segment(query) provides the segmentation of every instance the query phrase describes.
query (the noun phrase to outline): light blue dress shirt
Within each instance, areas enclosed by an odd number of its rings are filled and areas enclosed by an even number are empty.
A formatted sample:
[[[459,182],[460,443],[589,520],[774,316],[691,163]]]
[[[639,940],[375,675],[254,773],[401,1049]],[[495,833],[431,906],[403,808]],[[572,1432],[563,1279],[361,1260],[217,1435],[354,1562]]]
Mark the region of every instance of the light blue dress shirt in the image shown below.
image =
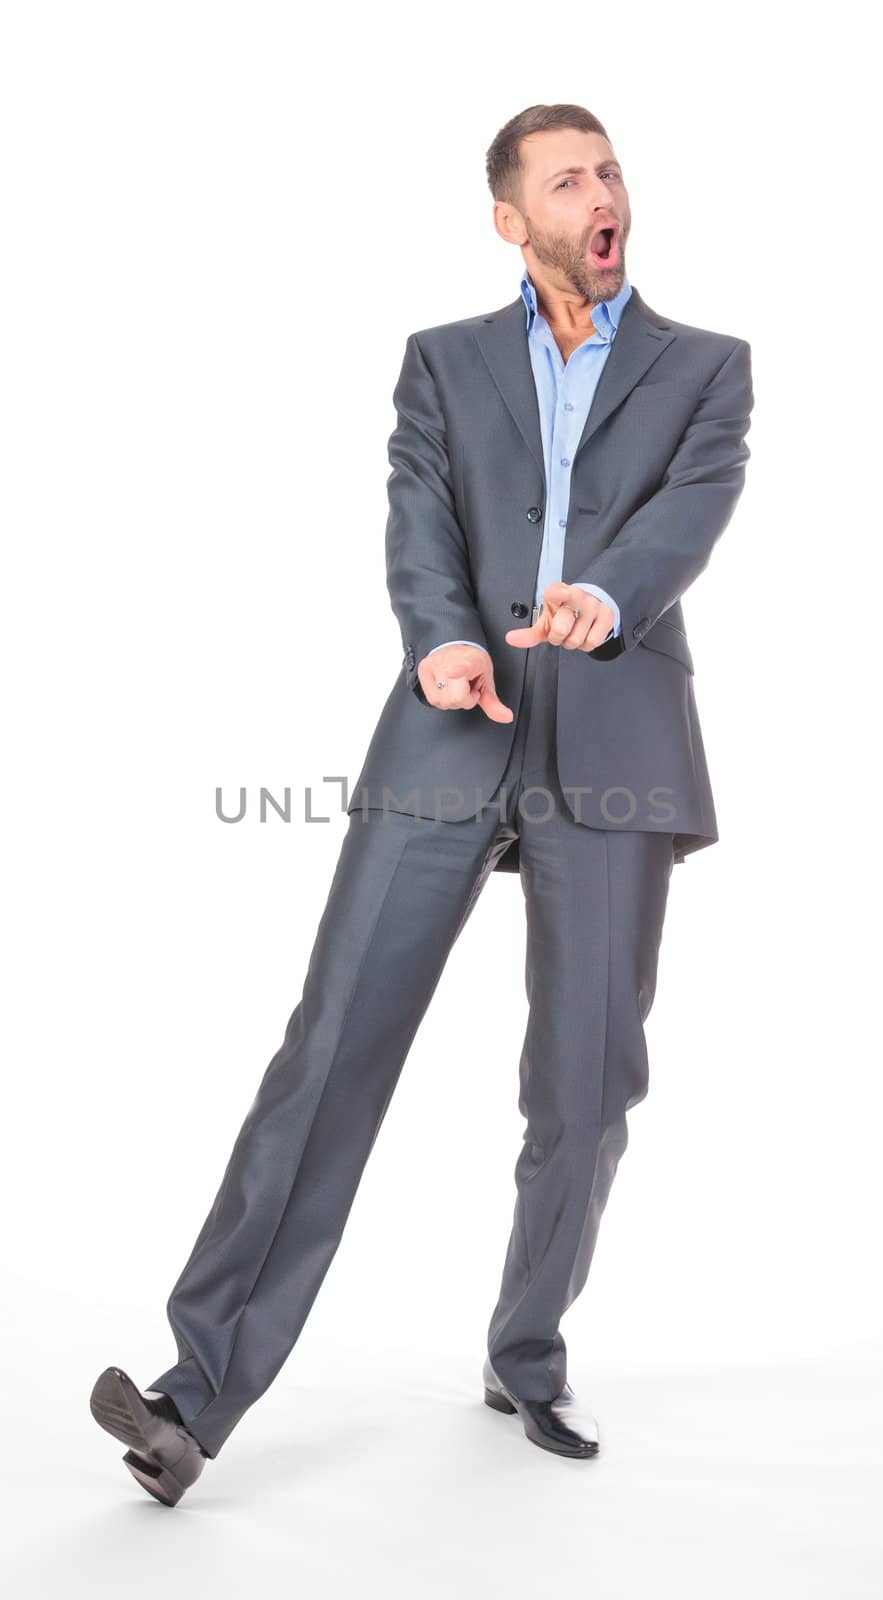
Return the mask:
[[[596,331],[564,360],[546,318],[538,311],[535,288],[525,267],[519,287],[525,304],[528,345],[538,402],[547,487],[543,534],[534,604],[541,607],[544,590],[562,578],[566,525],[570,499],[571,465],[598,382],[618,327],[621,313],[632,291],[627,277],[618,295],[593,307],[592,320]],[[576,584],[611,607],[615,621],[606,638],[618,637],[621,625],[620,609],[614,598],[596,584]],[[476,644],[470,640],[450,640],[434,647],[430,654],[452,643]]]

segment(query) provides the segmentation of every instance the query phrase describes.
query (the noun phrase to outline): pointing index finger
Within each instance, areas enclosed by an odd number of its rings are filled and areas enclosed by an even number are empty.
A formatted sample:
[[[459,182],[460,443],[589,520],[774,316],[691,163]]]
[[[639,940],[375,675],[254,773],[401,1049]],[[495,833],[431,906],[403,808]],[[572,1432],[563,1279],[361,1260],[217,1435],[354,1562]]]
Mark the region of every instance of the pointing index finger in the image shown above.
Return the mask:
[[[526,628],[508,630],[504,636],[507,643],[523,648],[529,647],[544,641],[547,637],[547,631],[542,622],[538,622]]]

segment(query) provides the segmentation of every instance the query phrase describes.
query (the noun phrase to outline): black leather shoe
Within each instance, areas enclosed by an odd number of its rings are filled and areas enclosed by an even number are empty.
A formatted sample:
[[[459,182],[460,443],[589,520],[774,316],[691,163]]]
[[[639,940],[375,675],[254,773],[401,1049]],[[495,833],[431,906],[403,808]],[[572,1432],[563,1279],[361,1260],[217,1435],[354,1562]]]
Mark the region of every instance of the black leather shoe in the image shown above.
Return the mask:
[[[553,1400],[525,1400],[511,1394],[501,1382],[486,1357],[483,1370],[485,1403],[496,1410],[508,1414],[519,1413],[526,1436],[540,1447],[563,1455],[585,1458],[597,1455],[599,1450],[598,1428],[595,1419],[580,1406],[568,1383]]]
[[[162,1504],[173,1506],[200,1475],[209,1457],[186,1427],[171,1397],[159,1390],[141,1392],[122,1369],[110,1366],[97,1379],[90,1398],[91,1413],[100,1426],[130,1447],[123,1457],[124,1463],[141,1486]]]

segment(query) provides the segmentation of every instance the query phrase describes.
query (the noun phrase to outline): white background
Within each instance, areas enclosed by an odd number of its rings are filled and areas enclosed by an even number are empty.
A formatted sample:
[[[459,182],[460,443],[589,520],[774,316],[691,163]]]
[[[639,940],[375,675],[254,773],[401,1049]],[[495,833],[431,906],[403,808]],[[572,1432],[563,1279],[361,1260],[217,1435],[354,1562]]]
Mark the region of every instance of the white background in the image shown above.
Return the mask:
[[[518,5],[324,7],[305,14],[285,4],[31,4],[7,5],[1,27],[4,887],[4,1501],[16,1507],[15,1595],[185,1593],[193,1576],[226,1596],[258,1576],[319,1596],[367,1592],[447,1594],[453,1584],[598,1595],[671,1594],[869,1595],[879,1591],[883,1324],[880,1270],[879,795],[871,754],[880,619],[876,90],[859,8],[679,5],[559,10]],[[164,1303],[213,1198],[237,1130],[295,1006],[346,824],[332,773],[354,779],[403,654],[382,567],[392,394],[408,332],[502,307],[517,296],[523,257],[494,233],[483,156],[502,123],[535,102],[580,102],[602,119],[623,165],[633,214],[628,277],[659,314],[750,340],[755,393],[746,490],[710,565],[683,601],[722,841],[675,868],[648,1037],[652,1076],[605,1214],[588,1285],[563,1322],[571,1384],[599,1415],[603,1456],[577,1465],[529,1446],[519,1424],[481,1406],[480,1370],[514,1205],[518,1059],[526,1018],[523,900],[518,877],[495,873],[447,965],[369,1162],[340,1248],[291,1359],[172,1518],[140,1492],[87,1410],[94,1377],[115,1362],[144,1384],[175,1357]],[[257,820],[259,786],[293,793],[293,822]],[[247,821],[224,827],[213,812],[218,784],[232,806],[247,786]]]

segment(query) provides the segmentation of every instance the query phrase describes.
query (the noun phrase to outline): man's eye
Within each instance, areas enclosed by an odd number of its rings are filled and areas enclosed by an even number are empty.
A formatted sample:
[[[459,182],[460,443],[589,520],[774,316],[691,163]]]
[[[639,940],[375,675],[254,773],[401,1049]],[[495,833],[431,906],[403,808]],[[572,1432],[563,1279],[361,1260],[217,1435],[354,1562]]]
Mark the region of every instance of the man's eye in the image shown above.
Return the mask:
[[[618,173],[613,169],[606,169],[600,176],[611,176],[615,181],[618,177]],[[573,183],[574,180],[565,179],[555,187],[559,190],[563,189],[566,185]]]

